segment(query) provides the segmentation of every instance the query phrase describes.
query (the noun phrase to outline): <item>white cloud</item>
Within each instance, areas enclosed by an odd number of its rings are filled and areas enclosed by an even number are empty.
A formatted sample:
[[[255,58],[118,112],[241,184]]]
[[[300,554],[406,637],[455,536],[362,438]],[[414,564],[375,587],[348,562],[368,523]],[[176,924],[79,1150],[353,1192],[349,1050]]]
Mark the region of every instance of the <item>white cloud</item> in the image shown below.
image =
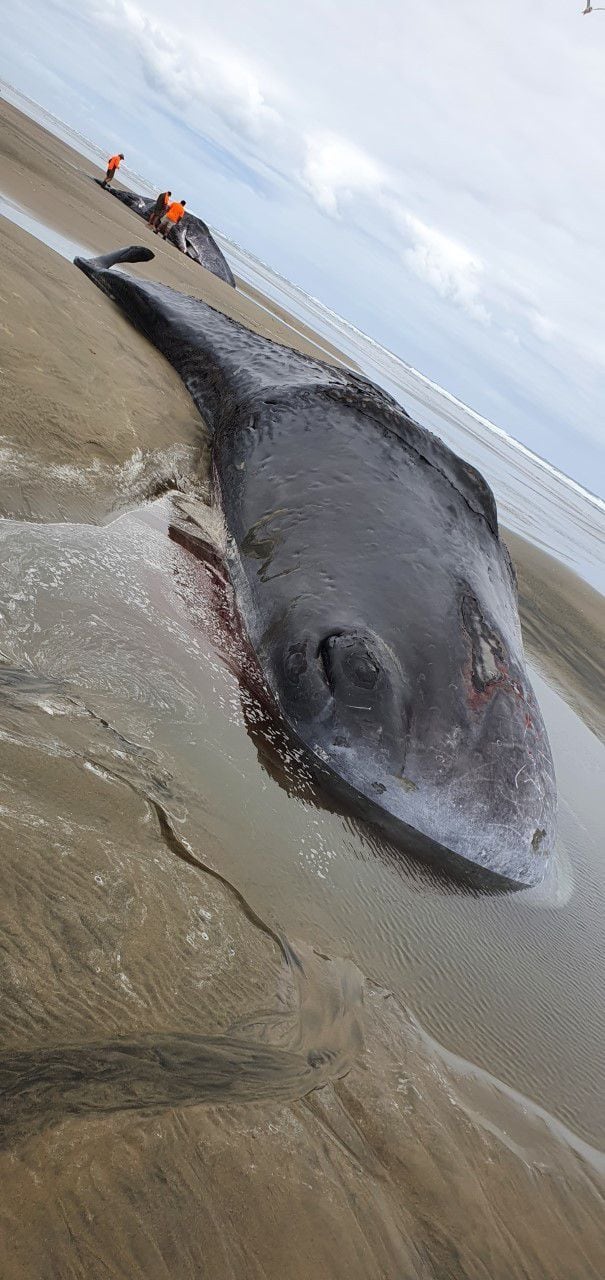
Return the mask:
[[[305,136],[306,156],[302,173],[302,184],[322,211],[332,216],[338,216],[346,204],[350,204],[355,196],[375,195],[387,181],[387,171],[370,155],[348,139],[333,133],[325,132]]]
[[[484,272],[483,264],[477,256],[441,232],[427,225],[409,211],[402,216],[411,236],[412,244],[404,253],[405,261],[418,276],[426,282],[443,298],[452,301],[482,323],[489,323],[490,315],[481,297],[482,279]]]
[[[188,119],[194,119],[201,105],[208,107],[235,133],[243,134],[253,141],[259,141],[281,128],[280,112],[269,102],[258,73],[253,66],[234,49],[204,42],[195,37],[187,39],[173,27],[150,19],[138,6],[126,0],[114,0],[96,12],[98,20],[118,27],[122,36],[126,31],[135,45],[146,78],[151,87]]]
[[[552,341],[557,333],[558,326],[550,319],[537,310],[529,313],[529,323],[534,333],[542,340],[546,342]]]
[[[427,225],[402,205],[395,191],[397,180],[380,162],[347,138],[331,133],[306,135],[306,158],[301,177],[302,183],[322,212],[337,217],[360,196],[373,204],[375,215],[387,216],[408,243],[403,255],[406,265],[441,297],[463,308],[469,315],[483,323],[489,323],[490,316],[481,296],[483,264],[477,256],[443,233]]]

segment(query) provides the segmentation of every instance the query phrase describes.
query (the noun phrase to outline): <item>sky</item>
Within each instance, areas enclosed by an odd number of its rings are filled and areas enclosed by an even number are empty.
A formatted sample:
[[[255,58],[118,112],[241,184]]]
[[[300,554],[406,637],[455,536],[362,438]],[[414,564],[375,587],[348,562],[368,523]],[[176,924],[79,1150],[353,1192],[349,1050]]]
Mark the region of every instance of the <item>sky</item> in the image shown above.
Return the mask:
[[[605,387],[605,164],[605,11],[582,16],[582,0],[314,0],[223,0],[210,4],[184,0],[20,0],[4,14],[0,75],[111,153],[122,150],[130,167],[185,198],[193,211],[585,486],[602,496],[605,491],[603,403]]]

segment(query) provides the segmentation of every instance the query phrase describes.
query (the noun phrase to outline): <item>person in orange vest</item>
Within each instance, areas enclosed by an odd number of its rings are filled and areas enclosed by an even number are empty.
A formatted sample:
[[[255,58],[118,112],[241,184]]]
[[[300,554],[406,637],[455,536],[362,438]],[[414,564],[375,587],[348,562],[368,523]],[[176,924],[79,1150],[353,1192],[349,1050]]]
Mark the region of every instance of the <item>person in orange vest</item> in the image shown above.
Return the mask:
[[[121,153],[113,156],[108,160],[107,167],[106,177],[102,184],[104,188],[108,187],[115,175],[119,167],[122,160],[124,160],[124,155]]]
[[[182,200],[171,202],[155,230],[157,234],[159,232],[165,240],[168,234],[178,223],[184,217],[186,202],[183,198]]]
[[[156,202],[152,209],[148,218],[148,225],[154,229],[167,211],[171,200],[171,192],[167,191],[158,195]]]

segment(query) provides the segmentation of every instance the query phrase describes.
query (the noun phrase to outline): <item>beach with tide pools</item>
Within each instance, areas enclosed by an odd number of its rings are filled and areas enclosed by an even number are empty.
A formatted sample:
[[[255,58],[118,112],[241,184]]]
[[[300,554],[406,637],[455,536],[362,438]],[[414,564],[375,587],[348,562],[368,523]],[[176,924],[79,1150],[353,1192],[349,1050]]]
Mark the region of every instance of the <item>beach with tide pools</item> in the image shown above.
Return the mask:
[[[0,911],[2,915],[0,1002],[0,1273],[5,1280],[245,1278],[274,1280],[601,1280],[605,1272],[605,822],[604,505],[405,365],[225,240],[220,242],[238,281],[235,291],[152,234],[141,219],[93,182],[100,170],[74,136],[70,142],[4,98],[0,105],[0,562]],[[193,549],[187,528],[216,538],[208,431],[175,371],[73,264],[73,257],[140,243],[154,249],[154,260],[127,269],[198,297],[266,337],[331,363],[351,365],[384,385],[411,413],[483,472],[498,500],[500,523],[515,565],[528,666],[553,748],[559,795],[558,850],[545,884],[524,892],[481,895],[437,877],[320,794],[256,694],[223,577]]]

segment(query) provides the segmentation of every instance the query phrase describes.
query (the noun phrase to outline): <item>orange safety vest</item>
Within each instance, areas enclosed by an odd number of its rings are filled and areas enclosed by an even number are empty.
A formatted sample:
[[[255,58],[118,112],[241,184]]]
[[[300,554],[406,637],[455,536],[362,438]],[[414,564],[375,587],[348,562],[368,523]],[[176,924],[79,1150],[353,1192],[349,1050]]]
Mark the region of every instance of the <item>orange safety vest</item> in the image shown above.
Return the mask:
[[[119,168],[121,161],[119,154],[111,157],[108,161],[107,168],[113,170]]]
[[[165,215],[167,219],[175,224],[184,216],[185,212],[183,205],[179,202],[176,201],[171,203]]]

